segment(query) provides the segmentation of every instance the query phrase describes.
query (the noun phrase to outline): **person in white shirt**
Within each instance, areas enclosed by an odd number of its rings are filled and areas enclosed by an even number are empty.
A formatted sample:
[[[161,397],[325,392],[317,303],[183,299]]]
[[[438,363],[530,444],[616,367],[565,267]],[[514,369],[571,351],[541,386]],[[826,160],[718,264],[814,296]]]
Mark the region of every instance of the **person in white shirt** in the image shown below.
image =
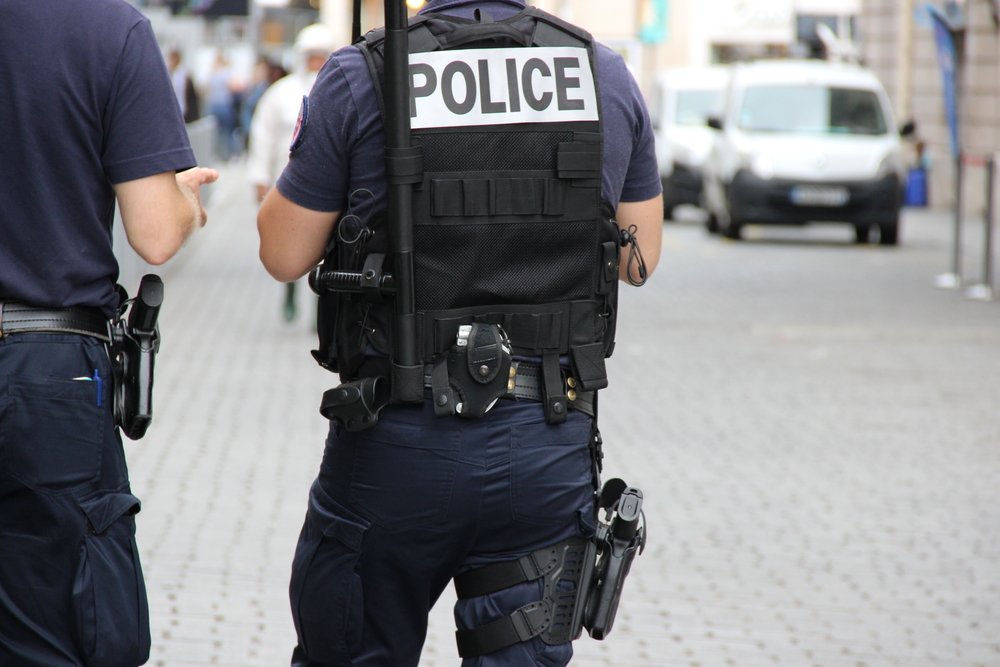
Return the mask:
[[[332,32],[323,24],[313,24],[302,29],[296,37],[294,47],[296,58],[292,73],[278,80],[265,91],[257,105],[251,122],[247,174],[254,187],[258,204],[262,201],[281,173],[288,161],[289,150],[303,98],[310,91],[319,71],[335,47]],[[296,310],[295,295],[295,282],[286,283],[286,294],[283,306],[283,314],[286,321],[294,319]]]

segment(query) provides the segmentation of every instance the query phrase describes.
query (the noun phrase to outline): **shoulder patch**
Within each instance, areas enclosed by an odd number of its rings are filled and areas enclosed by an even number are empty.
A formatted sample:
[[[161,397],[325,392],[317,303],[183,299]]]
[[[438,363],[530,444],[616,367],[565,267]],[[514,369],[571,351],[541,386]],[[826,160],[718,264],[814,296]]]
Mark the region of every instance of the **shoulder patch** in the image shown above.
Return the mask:
[[[301,144],[304,138],[307,127],[309,111],[308,102],[308,96],[303,96],[299,113],[294,128],[293,134],[289,148],[289,152],[294,152]]]

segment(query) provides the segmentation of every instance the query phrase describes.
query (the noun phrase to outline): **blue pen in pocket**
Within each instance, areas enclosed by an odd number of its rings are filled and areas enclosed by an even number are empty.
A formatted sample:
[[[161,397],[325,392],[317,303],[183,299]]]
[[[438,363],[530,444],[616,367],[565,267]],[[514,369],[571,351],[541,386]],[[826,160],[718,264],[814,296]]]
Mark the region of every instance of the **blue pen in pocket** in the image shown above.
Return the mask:
[[[97,369],[94,369],[94,372],[92,380],[96,383],[97,394],[97,398],[96,402],[98,408],[102,406],[103,388],[103,381]]]

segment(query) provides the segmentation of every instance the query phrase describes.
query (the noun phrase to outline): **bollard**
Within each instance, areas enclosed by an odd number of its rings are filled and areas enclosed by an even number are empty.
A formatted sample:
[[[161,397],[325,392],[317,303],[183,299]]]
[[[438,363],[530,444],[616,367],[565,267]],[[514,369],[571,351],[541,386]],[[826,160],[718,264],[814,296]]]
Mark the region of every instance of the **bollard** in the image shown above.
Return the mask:
[[[957,289],[962,285],[961,271],[962,237],[962,221],[963,207],[962,194],[964,175],[964,155],[960,153],[956,158],[954,166],[955,172],[955,192],[951,272],[937,275],[934,282],[936,287],[944,289]]]
[[[970,299],[989,301],[993,299],[994,292],[993,283],[993,270],[992,265],[993,245],[994,203],[996,156],[995,153],[986,160],[986,209],[985,213],[982,270],[981,283],[970,286],[966,293],[966,297]]]

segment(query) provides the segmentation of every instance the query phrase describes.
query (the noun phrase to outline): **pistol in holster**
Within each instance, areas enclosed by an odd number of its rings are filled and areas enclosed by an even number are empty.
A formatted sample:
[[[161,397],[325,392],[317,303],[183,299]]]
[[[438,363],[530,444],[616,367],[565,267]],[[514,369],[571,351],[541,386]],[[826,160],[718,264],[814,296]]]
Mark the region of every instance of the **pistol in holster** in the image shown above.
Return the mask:
[[[640,489],[626,486],[621,479],[612,479],[605,484],[600,494],[599,507],[606,512],[607,521],[600,522],[594,539],[597,549],[597,561],[583,617],[583,623],[591,637],[601,640],[610,632],[617,612],[625,580],[635,556],[644,550],[646,536],[642,510],[643,495]]]
[[[129,439],[137,440],[143,437],[152,419],[152,394],[155,357],[158,351],[160,340],[157,319],[163,299],[163,284],[159,276],[147,273],[142,279],[135,298],[129,299],[124,289],[119,284],[120,302],[118,312],[112,323],[111,359],[114,372],[114,398],[115,422]]]

